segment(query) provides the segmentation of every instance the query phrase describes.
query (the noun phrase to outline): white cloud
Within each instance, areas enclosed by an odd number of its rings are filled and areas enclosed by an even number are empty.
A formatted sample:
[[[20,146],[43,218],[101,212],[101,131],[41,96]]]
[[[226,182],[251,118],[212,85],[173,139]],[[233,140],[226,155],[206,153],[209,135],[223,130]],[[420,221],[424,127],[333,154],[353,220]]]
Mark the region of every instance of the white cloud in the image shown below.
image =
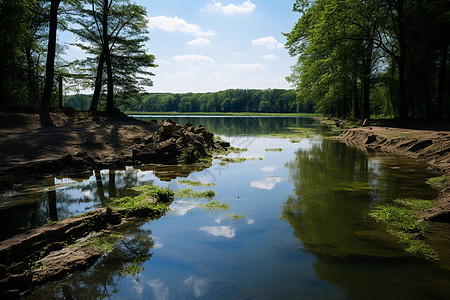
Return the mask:
[[[214,1],[210,4],[207,4],[207,8],[206,11],[209,12],[219,12],[223,13],[227,15],[244,14],[251,13],[256,7],[256,5],[249,0],[245,1],[240,5],[231,4],[227,5],[223,5],[221,4],[223,3]]]
[[[208,39],[202,38],[198,38],[188,42],[186,43],[190,46],[193,46],[202,47],[210,45],[210,41]]]
[[[252,44],[257,46],[261,46],[265,47],[269,49],[278,49],[283,48],[283,44],[279,43],[273,36],[267,36],[269,37],[264,37],[257,39],[252,40]]]
[[[211,58],[207,56],[200,55],[194,54],[187,54],[185,55],[178,55],[173,58],[173,60],[179,63],[191,64],[192,63],[214,63],[214,60]]]
[[[154,297],[155,299],[160,300],[169,299],[169,288],[165,285],[164,281],[163,283],[160,279],[156,279],[152,280],[148,280],[147,283],[152,289],[153,287]]]
[[[162,15],[155,17],[150,17],[148,20],[148,26],[152,29],[157,28],[165,31],[172,32],[178,31],[195,35],[196,36],[214,36],[215,34],[213,31],[209,30],[205,32],[201,30],[199,25],[186,23],[186,21],[180,18],[176,17],[167,17]]]
[[[193,288],[195,297],[202,297],[209,289],[207,280],[202,278],[198,278],[194,276],[191,276],[182,283]]]
[[[248,220],[247,224],[248,223],[250,225],[255,223],[255,220],[252,219]]]
[[[229,68],[243,70],[265,70],[266,68],[266,66],[260,63],[250,64],[242,64],[238,63],[233,65],[225,64],[224,66]]]
[[[217,237],[222,236],[228,238],[234,238],[235,236],[235,229],[230,227],[231,226],[206,226],[199,228],[200,231],[204,231],[209,234]]]
[[[260,189],[268,190],[272,190],[276,185],[278,183],[284,180],[284,178],[278,177],[266,177],[265,180],[259,181],[252,181],[251,183],[251,187],[254,187]]]
[[[262,166],[261,171],[266,172],[272,172],[278,169],[278,167],[274,166],[265,166],[267,167],[263,167]]]
[[[279,56],[271,54],[262,56],[264,59],[271,60],[279,60],[280,58]]]
[[[189,212],[189,211],[198,207],[198,202],[196,201],[190,201],[181,200],[177,201],[174,201],[171,206],[170,210],[174,212],[175,212],[176,215],[182,216]]]

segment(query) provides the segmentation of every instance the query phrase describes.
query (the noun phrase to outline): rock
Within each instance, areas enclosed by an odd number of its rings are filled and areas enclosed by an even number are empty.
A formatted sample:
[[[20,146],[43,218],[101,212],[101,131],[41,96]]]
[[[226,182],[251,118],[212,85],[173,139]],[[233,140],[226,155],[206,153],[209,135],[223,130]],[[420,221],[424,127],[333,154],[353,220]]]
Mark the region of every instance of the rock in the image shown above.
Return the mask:
[[[45,225],[15,236],[0,242],[0,274],[4,275],[1,281],[7,285],[7,289],[0,289],[0,298],[5,298],[10,294],[16,294],[15,290],[19,290],[19,295],[29,290],[32,285],[32,280],[33,276],[31,268],[38,259],[46,256],[53,251],[58,251],[63,248],[65,243],[70,242],[81,237],[85,236],[92,231],[97,231],[106,228],[109,224],[116,225],[122,221],[119,213],[113,213],[109,208],[101,208],[78,217],[69,218],[56,223]],[[78,252],[69,256],[69,263],[58,262],[64,270],[64,272],[55,266],[47,269],[41,277],[49,279],[69,272],[92,263],[99,257],[97,252],[93,252],[93,250],[82,250],[86,253]],[[40,282],[45,279],[39,279],[38,282]]]
[[[96,262],[100,258],[102,254],[100,250],[90,247],[84,247],[79,249],[67,248],[52,254],[39,261],[43,264],[43,266],[32,271],[32,285],[36,286],[41,284],[64,276],[75,271],[87,268]]]

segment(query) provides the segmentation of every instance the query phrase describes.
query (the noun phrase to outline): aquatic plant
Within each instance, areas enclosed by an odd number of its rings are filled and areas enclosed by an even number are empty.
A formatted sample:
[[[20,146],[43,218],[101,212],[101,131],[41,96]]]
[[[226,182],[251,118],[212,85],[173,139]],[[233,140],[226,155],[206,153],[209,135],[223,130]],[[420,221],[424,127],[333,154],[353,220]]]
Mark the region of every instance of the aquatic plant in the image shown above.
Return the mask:
[[[173,200],[174,193],[170,188],[153,185],[144,185],[146,186],[135,187],[131,189],[140,193],[138,196],[128,196],[117,199],[113,199],[108,206],[112,209],[119,212],[123,215],[129,217],[147,217],[164,213],[169,209],[169,202]]]
[[[181,184],[189,186],[202,186],[209,187],[216,186],[216,184],[214,183],[203,183],[200,181],[183,180],[175,182],[177,184]]]
[[[231,208],[231,206],[225,203],[223,203],[217,200],[213,200],[205,204],[200,204],[199,207],[201,207],[203,209],[211,211],[220,210],[227,210]]]
[[[430,178],[425,182],[428,184],[432,187],[438,190],[441,190],[443,187],[443,183],[447,178],[445,175],[437,177]]]
[[[410,198],[403,199],[398,199],[394,201],[394,204],[386,204],[375,207],[370,214],[373,217],[378,221],[387,224],[388,232],[399,238],[401,243],[403,243],[406,247],[406,251],[419,256],[423,257],[428,260],[439,260],[438,254],[429,246],[424,241],[424,235],[427,231],[428,227],[428,222],[420,218],[416,213],[416,211],[424,208],[430,207],[430,201]]]
[[[187,189],[180,189],[175,192],[175,197],[180,198],[211,198],[215,196],[215,192],[211,190],[201,191],[195,191],[189,188],[185,188]]]
[[[245,219],[247,218],[243,215],[239,214],[226,214],[225,217],[229,218],[233,221],[237,221],[240,220]]]
[[[280,152],[284,150],[281,148],[266,148],[265,151],[270,152]]]

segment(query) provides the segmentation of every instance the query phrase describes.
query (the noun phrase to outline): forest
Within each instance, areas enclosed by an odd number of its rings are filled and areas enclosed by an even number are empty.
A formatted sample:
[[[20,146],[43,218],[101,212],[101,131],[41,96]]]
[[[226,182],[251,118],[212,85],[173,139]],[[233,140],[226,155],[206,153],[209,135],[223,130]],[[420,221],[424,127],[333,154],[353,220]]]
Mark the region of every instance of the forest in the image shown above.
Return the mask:
[[[300,103],[296,100],[296,94],[295,90],[272,89],[263,90],[243,89],[231,89],[223,91],[206,93],[143,93],[130,98],[126,102],[122,102],[118,107],[121,111],[146,112],[250,112],[273,113],[292,113],[301,112],[310,113],[314,111],[314,107],[311,105]],[[64,105],[81,110],[89,109],[92,95],[78,95],[68,96]]]
[[[146,9],[130,0],[0,0],[0,107],[16,107],[47,110],[69,106],[89,111],[121,109],[125,111],[236,112],[316,112],[342,118],[366,119],[371,118],[423,119],[438,120],[450,118],[449,79],[450,2],[446,0],[368,0],[364,1],[344,0],[294,0],[293,11],[299,13],[299,19],[290,32],[284,33],[289,54],[298,59],[286,79],[295,87],[295,91],[273,89],[263,90],[248,90],[236,89],[207,93],[150,93],[148,88],[152,86],[151,69],[157,67],[154,55],[147,53],[144,45],[149,39]],[[84,60],[64,61],[64,46],[58,43],[58,35],[65,31],[75,34],[76,40],[70,45],[86,52]],[[86,90],[92,91],[91,95],[81,95]]]
[[[150,68],[156,67],[154,55],[145,52],[144,43],[149,40],[147,24],[147,13],[144,7],[127,0],[0,0],[0,100],[0,107],[21,107],[46,110],[63,107],[63,94],[68,91],[76,94],[79,90],[89,89],[93,91],[91,98],[89,110],[94,111],[100,110],[99,103],[103,98],[102,110],[112,111],[122,99],[127,99],[143,91],[145,87],[152,85]],[[72,33],[76,38],[70,46],[83,50],[86,54],[82,60],[67,61],[63,59],[64,46],[58,43],[58,34],[64,31]]]
[[[441,119],[450,117],[449,86],[450,88],[449,72],[450,0],[367,0],[363,1],[347,0],[296,0],[292,11],[300,13],[298,21],[289,33],[284,34],[287,39],[286,46],[290,54],[298,59],[288,79],[296,86],[297,98],[300,103],[312,103],[318,112],[341,117],[353,117],[358,120],[377,116],[395,118],[402,120],[411,118]]]

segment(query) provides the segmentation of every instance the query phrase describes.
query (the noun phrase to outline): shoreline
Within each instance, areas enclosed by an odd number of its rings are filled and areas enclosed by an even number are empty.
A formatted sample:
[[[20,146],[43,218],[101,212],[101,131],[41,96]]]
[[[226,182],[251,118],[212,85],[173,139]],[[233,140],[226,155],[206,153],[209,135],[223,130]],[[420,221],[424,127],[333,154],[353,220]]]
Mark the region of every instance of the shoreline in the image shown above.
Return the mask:
[[[224,150],[230,146],[228,142],[216,140],[215,135],[202,126],[196,127],[188,123],[182,126],[170,120],[160,122],[152,121],[148,122],[135,119],[119,112],[111,114],[101,113],[89,113],[70,110],[59,113],[8,113],[0,112],[0,177],[0,192],[4,192],[22,188],[23,185],[40,179],[47,175],[68,175],[101,169],[121,168],[127,166],[133,166],[151,163],[178,164],[208,163],[213,150]]]
[[[336,139],[352,147],[356,147],[364,151],[370,149],[383,152],[408,156],[408,157],[426,162],[432,168],[441,172],[445,178],[441,185],[442,187],[433,207],[419,212],[419,216],[428,221],[450,223],[450,131],[410,129],[390,127],[372,126],[358,128],[344,129]]]

